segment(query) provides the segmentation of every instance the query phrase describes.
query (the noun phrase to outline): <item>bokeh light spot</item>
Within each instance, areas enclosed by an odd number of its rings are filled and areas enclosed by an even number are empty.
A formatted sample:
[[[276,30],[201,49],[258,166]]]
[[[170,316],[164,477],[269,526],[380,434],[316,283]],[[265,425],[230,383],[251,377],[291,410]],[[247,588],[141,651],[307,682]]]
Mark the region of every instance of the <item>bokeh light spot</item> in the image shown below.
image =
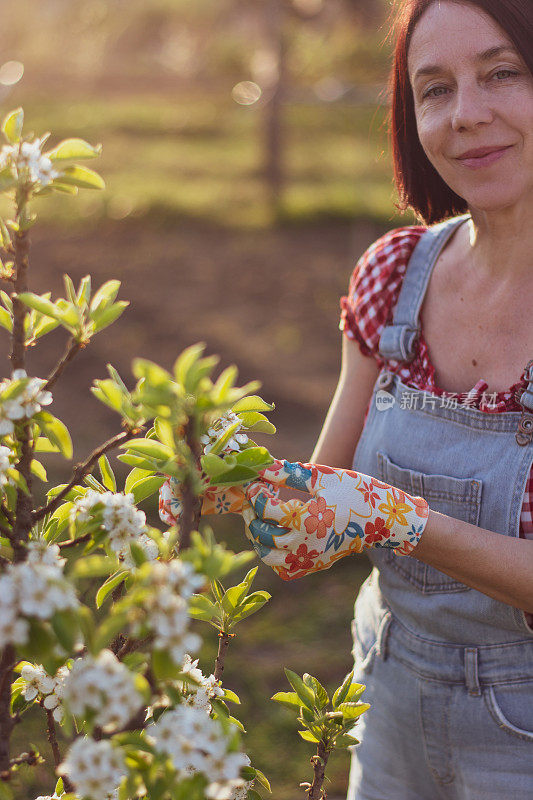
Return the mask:
[[[7,86],[14,85],[20,81],[24,73],[24,65],[18,61],[8,61],[0,66],[0,84]]]
[[[232,96],[235,102],[241,105],[251,105],[257,102],[260,98],[262,94],[262,91],[258,84],[250,81],[242,81],[235,85],[232,90]]]

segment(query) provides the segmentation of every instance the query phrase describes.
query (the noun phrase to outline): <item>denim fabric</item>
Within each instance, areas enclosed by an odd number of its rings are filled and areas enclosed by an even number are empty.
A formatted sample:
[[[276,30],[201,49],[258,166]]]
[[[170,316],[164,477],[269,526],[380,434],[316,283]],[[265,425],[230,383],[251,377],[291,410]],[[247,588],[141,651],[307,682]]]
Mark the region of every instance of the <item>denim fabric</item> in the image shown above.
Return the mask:
[[[356,680],[368,685],[363,699],[374,704],[353,731],[361,743],[353,749],[348,800],[496,800],[533,798],[533,633],[523,612],[489,597],[410,557],[398,557],[383,548],[369,551],[374,569],[356,601],[353,627]],[[493,414],[462,406],[453,408],[428,393],[407,386],[385,367],[376,381],[369,414],[354,457],[354,469],[427,499],[432,509],[506,536],[518,537],[523,495],[533,460],[533,443],[519,447],[515,437],[521,415],[518,411]],[[454,230],[469,218],[461,217],[431,228],[421,239],[410,260],[392,323],[383,332],[379,350],[386,360],[409,360],[413,354],[422,303],[436,259]]]

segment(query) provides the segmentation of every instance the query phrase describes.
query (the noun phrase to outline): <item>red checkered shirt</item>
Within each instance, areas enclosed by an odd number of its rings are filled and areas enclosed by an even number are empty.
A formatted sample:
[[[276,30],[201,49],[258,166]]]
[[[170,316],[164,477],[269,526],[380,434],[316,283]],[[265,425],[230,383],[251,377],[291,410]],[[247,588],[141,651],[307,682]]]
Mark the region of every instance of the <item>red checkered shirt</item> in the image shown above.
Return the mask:
[[[391,231],[372,245],[363,255],[357,264],[351,278],[348,295],[341,298],[341,315],[340,328],[348,338],[355,339],[364,355],[374,357],[382,368],[385,363],[378,351],[380,338],[383,328],[392,321],[409,258],[426,227],[412,226]],[[411,363],[388,360],[387,367],[390,371],[395,372],[406,385],[444,397],[454,398],[461,403],[488,413],[523,410],[515,397],[526,389],[525,367],[520,380],[506,392],[487,394],[488,384],[482,379],[468,392],[461,394],[446,392],[436,385],[435,370],[429,359],[428,348],[422,332],[419,338],[415,358]],[[533,467],[526,485],[520,520],[520,537],[533,539]]]

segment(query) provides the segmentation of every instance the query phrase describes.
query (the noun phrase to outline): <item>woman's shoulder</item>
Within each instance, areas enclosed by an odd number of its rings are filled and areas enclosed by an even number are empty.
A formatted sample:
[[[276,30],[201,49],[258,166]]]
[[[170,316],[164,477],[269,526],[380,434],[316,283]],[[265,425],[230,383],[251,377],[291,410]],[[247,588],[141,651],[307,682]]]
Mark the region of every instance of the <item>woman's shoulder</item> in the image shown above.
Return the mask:
[[[406,226],[390,231],[373,243],[363,254],[353,270],[347,295],[341,298],[341,317],[340,328],[348,338],[356,339],[364,355],[376,357],[382,330],[392,317],[410,258],[414,249],[427,228],[423,226]]]

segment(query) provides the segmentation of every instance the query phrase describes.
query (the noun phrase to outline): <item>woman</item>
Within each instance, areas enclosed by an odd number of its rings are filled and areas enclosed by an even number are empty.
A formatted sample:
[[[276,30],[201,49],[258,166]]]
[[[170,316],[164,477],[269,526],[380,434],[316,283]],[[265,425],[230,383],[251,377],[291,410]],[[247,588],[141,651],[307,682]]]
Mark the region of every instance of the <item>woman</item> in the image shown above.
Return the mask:
[[[394,230],[371,247],[356,266],[348,297],[342,299],[343,363],[339,384],[310,465],[276,462],[233,508],[242,508],[258,553],[285,578],[299,577],[368,546],[375,568],[357,598],[353,627],[356,680],[367,684],[365,697],[373,706],[356,727],[348,800],[484,800],[533,798],[533,539],[531,509],[533,446],[533,328],[528,300],[533,298],[533,10],[532,0],[406,0],[399,10],[392,88],[392,136],[396,178],[403,206],[411,206],[427,225]],[[280,501],[272,484],[306,489],[316,495],[310,502]]]

